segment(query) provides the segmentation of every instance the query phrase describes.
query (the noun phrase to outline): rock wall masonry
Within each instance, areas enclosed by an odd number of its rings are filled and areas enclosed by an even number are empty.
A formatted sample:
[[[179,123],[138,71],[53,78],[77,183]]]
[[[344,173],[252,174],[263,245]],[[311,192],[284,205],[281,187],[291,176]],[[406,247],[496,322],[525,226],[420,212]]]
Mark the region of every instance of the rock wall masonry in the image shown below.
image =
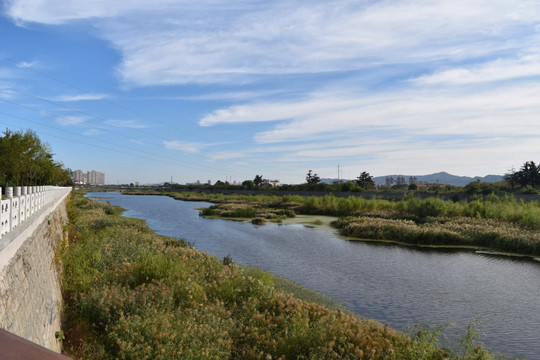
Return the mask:
[[[61,344],[56,340],[55,333],[61,329],[61,320],[62,300],[59,268],[55,256],[63,238],[65,226],[69,222],[66,209],[67,195],[59,203],[51,204],[52,208],[33,220],[34,224],[14,234],[21,243],[4,266],[0,261],[0,327],[10,332],[57,352],[61,352]]]

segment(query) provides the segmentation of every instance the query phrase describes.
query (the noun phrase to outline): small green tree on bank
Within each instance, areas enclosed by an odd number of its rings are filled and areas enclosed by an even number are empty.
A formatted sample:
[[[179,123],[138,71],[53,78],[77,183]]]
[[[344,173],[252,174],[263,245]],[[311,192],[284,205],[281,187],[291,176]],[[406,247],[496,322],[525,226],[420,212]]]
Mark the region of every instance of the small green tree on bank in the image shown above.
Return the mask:
[[[524,163],[519,172],[517,172],[517,180],[521,186],[525,186],[529,185],[533,187],[533,188],[537,188],[540,184],[540,166],[537,166],[534,161],[529,161]]]
[[[312,173],[312,170],[309,170],[306,176],[306,182],[309,184],[316,184],[320,182],[321,180],[319,176],[315,173]]]
[[[255,186],[259,186],[263,184],[264,180],[263,179],[263,175],[256,175],[253,181],[253,183]]]
[[[373,180],[373,176],[371,176],[368,172],[364,171],[363,171],[360,175],[355,181],[356,184],[366,190],[375,188],[375,184]]]

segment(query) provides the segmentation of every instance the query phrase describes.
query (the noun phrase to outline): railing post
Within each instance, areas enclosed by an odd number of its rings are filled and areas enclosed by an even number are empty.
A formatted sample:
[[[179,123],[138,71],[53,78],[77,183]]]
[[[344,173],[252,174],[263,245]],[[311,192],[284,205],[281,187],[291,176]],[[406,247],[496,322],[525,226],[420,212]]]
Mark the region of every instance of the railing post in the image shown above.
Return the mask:
[[[27,188],[28,187],[25,186],[21,187],[20,204],[20,215],[19,217],[20,223],[24,222],[26,219],[26,214],[27,192]]]
[[[26,218],[29,218],[32,214],[32,204],[31,191],[31,187],[26,187],[26,209]]]
[[[35,192],[35,188],[36,187],[32,186],[28,188],[30,189],[31,204],[31,214],[29,215],[33,215],[34,214],[36,210],[35,205],[35,199],[36,195]]]
[[[13,191],[13,187],[8,187],[7,186],[5,195],[6,199],[3,203],[6,207],[6,213],[7,217],[6,222],[7,220],[6,228],[7,232],[8,232],[12,230],[12,207]]]
[[[13,188],[14,192],[14,194],[12,198],[12,212],[11,219],[12,223],[11,224],[12,228],[14,228],[20,224],[20,200],[21,188],[17,186]]]
[[[39,195],[40,203],[40,209],[43,208],[44,204],[44,200],[43,202],[44,197],[43,186],[40,186],[39,189],[40,197]]]

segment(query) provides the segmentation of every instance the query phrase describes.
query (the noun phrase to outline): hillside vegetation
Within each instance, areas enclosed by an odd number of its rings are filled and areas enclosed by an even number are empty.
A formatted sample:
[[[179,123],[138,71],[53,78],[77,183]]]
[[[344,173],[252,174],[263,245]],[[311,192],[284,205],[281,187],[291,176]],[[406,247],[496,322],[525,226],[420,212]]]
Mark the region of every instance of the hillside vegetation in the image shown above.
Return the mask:
[[[456,350],[438,348],[436,334],[419,328],[410,335],[405,335],[374,321],[363,319],[339,310],[330,310],[320,305],[300,300],[280,290],[268,273],[236,265],[227,258],[222,261],[207,254],[201,253],[179,240],[156,235],[141,221],[118,216],[116,209],[104,203],[93,202],[74,194],[68,210],[71,222],[68,239],[64,241],[61,251],[65,305],[65,347],[69,355],[76,359],[459,359],[492,359],[492,355],[472,342],[470,333]]]

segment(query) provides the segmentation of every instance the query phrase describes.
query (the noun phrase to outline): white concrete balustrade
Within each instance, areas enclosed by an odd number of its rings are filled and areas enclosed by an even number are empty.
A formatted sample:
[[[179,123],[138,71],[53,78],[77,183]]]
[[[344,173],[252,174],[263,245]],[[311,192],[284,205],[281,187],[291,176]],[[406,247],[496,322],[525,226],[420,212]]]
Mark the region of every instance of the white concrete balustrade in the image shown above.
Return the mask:
[[[11,187],[5,188],[5,195],[1,201],[0,226],[0,238],[13,230],[24,222],[28,220],[42,208],[62,197],[72,189],[68,187],[44,186],[24,186],[22,187]],[[0,194],[2,194],[2,188],[0,188]]]

